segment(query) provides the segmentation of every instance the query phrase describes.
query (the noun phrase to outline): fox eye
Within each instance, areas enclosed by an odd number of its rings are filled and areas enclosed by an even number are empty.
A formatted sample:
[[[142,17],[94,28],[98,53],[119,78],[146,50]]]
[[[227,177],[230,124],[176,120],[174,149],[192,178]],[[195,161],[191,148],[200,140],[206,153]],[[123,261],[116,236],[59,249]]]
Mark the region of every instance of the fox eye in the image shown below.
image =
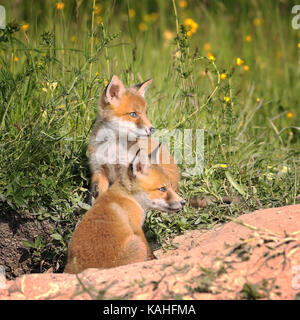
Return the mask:
[[[167,191],[165,187],[161,187],[160,186],[159,191],[164,192],[166,192]]]
[[[135,112],[130,112],[129,115],[133,118],[137,118],[138,116],[139,115]]]

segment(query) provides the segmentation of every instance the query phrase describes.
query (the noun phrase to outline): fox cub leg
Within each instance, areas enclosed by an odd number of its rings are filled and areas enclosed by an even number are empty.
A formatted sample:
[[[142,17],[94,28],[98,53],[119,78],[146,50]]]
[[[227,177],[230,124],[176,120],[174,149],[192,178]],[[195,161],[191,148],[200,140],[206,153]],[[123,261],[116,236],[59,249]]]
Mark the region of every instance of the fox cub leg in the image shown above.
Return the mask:
[[[106,191],[109,187],[109,182],[107,176],[106,177],[105,173],[99,172],[95,172],[92,174],[91,185],[91,190],[90,205],[92,202],[92,197],[95,199],[101,194]]]

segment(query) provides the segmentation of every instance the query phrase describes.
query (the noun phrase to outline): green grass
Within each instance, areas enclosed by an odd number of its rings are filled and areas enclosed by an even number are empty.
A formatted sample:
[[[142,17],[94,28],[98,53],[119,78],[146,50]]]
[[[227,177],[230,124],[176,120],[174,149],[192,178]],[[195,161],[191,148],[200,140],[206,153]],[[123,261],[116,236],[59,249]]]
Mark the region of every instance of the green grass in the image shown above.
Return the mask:
[[[96,1],[97,7],[93,15],[93,1],[66,1],[64,10],[57,10],[55,2],[48,0],[41,2],[25,0],[16,5],[11,1],[1,1],[7,11],[7,21],[12,22],[0,37],[0,176],[1,216],[13,212],[34,214],[39,220],[50,219],[56,224],[50,240],[27,244],[37,251],[39,259],[58,260],[63,256],[79,215],[83,214],[89,186],[89,171],[86,151],[90,132],[97,113],[98,98],[112,74],[117,74],[128,86],[153,77],[153,83],[147,93],[148,115],[156,128],[205,129],[205,162],[203,175],[182,178],[181,193],[187,199],[196,196],[215,196],[219,203],[198,211],[188,206],[178,214],[149,213],[145,228],[149,237],[153,237],[162,245],[167,238],[188,229],[212,227],[216,223],[226,221],[228,216],[236,216],[261,207],[272,207],[296,203],[296,197],[299,193],[299,158],[300,50],[297,46],[300,41],[300,31],[291,29],[291,8],[295,1],[211,1],[207,2],[187,1],[187,8],[181,8],[178,1]],[[185,36],[187,29],[181,26],[188,17],[198,22],[198,30],[190,37]],[[244,199],[240,204],[228,206],[219,201],[226,195],[240,195]],[[240,67],[235,63],[238,57],[245,61]],[[135,10],[135,17],[128,16],[130,8]],[[207,59],[209,53],[213,54],[215,61]],[[27,32],[19,27],[28,23]],[[221,73],[226,73],[226,79],[220,80]],[[251,42],[244,40],[247,35],[251,36]],[[250,66],[248,72],[243,69],[244,65]],[[175,3],[178,15],[173,14]],[[225,103],[224,97],[231,99]],[[148,29],[141,32],[143,26]]]

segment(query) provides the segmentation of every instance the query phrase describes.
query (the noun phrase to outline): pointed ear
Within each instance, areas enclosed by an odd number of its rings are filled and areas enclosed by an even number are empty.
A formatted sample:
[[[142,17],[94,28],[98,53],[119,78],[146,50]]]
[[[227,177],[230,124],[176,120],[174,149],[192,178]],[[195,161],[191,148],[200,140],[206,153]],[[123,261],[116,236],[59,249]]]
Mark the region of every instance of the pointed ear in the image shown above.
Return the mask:
[[[149,165],[147,162],[141,160],[143,160],[141,156],[141,149],[138,149],[138,150],[134,158],[131,162],[129,166],[129,170],[132,176],[135,178],[140,174],[144,175],[148,174],[148,171]]]
[[[105,101],[110,104],[117,105],[119,104],[119,100],[125,91],[125,88],[121,80],[115,75],[113,75],[111,80],[109,84],[107,86],[105,90]]]
[[[160,148],[162,143],[160,142],[156,148],[149,154],[148,155],[149,159],[151,164],[159,164],[160,162]]]
[[[145,95],[145,93],[148,88],[152,82],[152,79],[149,79],[141,83],[134,86],[134,88],[138,94],[140,94],[143,98]]]

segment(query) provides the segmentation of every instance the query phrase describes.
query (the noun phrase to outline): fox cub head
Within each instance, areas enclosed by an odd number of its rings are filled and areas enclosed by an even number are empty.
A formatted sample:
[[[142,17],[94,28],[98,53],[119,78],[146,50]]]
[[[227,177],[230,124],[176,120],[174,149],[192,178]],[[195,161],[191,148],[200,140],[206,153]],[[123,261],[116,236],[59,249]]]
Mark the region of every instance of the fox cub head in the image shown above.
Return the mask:
[[[118,77],[114,75],[102,94],[99,105],[100,117],[105,120],[109,128],[120,134],[121,133],[133,136],[134,137],[149,136],[156,130],[146,116],[146,102],[144,98],[145,93],[152,80],[150,79],[142,83],[130,88],[125,88],[122,82]]]
[[[150,165],[149,162],[142,161],[141,157],[138,156],[139,150],[129,166],[128,171],[128,176],[131,181],[132,186],[131,190],[135,193],[135,197],[144,210],[154,209],[167,212],[178,211],[183,208],[186,202],[174,190],[171,185],[170,180],[166,172],[161,166],[154,164]]]

